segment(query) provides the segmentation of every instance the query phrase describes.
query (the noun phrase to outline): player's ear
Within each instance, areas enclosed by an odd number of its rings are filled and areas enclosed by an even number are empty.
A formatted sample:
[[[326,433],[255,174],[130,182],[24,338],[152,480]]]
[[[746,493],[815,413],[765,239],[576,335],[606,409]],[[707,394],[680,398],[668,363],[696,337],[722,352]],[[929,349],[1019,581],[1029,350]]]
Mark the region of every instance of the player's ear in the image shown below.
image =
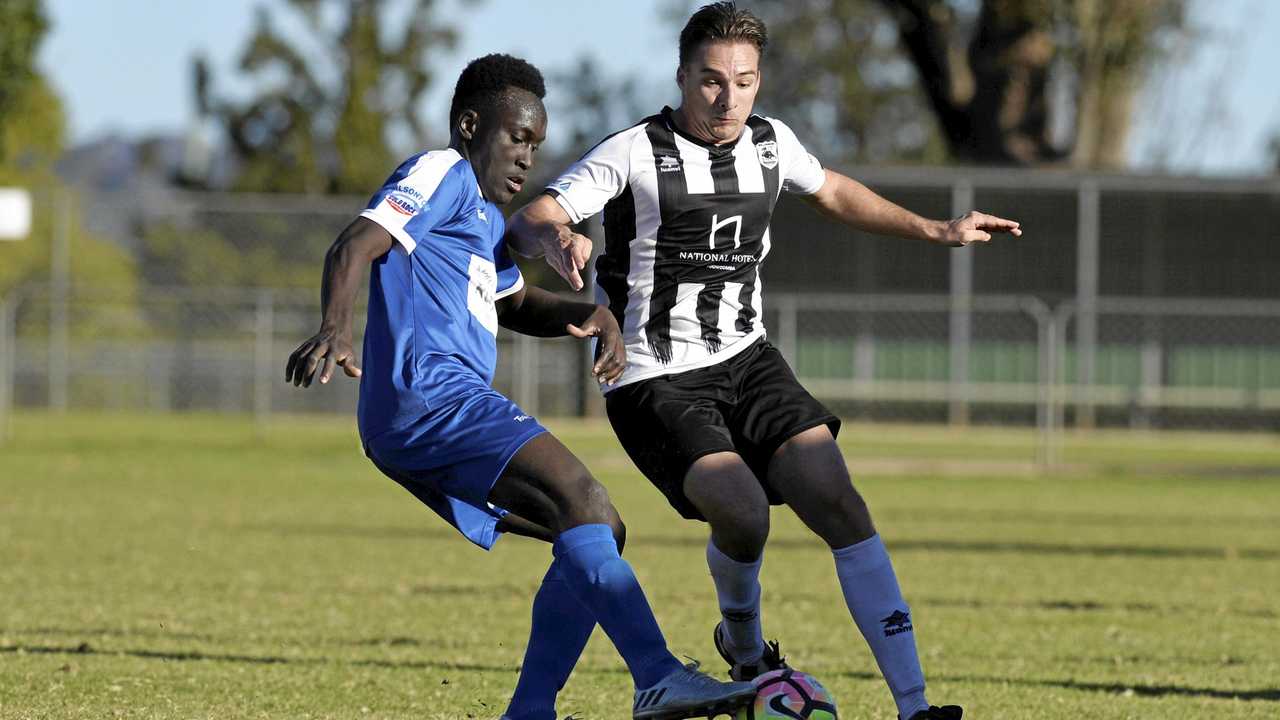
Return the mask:
[[[676,79],[677,85],[683,90],[686,77],[686,73],[683,64],[677,66]]]
[[[479,117],[476,111],[468,109],[462,111],[459,115],[457,122],[457,129],[463,140],[470,141],[474,139],[478,131],[478,127]]]

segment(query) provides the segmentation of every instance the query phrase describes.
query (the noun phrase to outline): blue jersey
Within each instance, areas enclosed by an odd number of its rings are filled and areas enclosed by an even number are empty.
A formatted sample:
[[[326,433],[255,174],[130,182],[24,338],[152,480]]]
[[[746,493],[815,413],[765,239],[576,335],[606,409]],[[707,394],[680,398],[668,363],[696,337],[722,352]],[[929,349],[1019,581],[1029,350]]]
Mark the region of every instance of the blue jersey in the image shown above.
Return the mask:
[[[391,251],[372,264],[358,415],[361,437],[366,441],[388,430],[404,428],[434,410],[490,385],[496,364],[497,300],[521,289],[524,281],[502,242],[506,222],[496,205],[484,199],[470,164],[453,149],[425,153],[409,158],[395,171],[361,214],[385,228],[396,240]]]

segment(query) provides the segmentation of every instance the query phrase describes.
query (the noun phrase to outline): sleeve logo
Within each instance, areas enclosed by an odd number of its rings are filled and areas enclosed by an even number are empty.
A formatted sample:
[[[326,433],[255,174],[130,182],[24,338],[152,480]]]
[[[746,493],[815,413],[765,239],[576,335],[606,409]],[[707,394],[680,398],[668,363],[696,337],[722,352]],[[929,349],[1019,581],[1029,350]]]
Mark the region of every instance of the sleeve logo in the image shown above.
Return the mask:
[[[426,203],[420,192],[408,185],[398,185],[385,197],[385,201],[395,212],[409,216],[415,215],[426,209]]]
[[[756,143],[755,146],[760,164],[767,169],[774,169],[778,164],[778,158],[776,141],[771,140]]]

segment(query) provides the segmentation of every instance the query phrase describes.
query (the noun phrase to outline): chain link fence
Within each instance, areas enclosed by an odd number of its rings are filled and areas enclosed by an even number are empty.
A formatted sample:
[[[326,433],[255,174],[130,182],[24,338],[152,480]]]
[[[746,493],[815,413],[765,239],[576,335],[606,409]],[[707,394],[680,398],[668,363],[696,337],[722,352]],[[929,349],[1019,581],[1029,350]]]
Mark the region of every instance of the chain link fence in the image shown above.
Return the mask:
[[[771,340],[781,349],[807,388],[843,416],[862,420],[1034,425],[1041,429],[1043,459],[1051,462],[1056,432],[1069,425],[1267,429],[1280,428],[1280,302],[1101,299],[1096,306],[1097,341],[1086,346],[1075,336],[1081,315],[1071,301],[1053,307],[1032,296],[971,296],[962,303],[950,295],[769,294],[765,317]],[[286,357],[319,323],[315,292],[285,289],[150,288],[139,294],[77,288],[62,301],[46,287],[26,287],[0,302],[0,414],[12,407],[246,413],[265,420],[275,413],[354,413],[358,384],[343,379],[303,392],[283,382]],[[571,339],[540,340],[501,331],[495,385],[530,412],[547,417],[599,414],[600,396],[589,374],[589,346]],[[67,318],[63,331],[50,320]]]

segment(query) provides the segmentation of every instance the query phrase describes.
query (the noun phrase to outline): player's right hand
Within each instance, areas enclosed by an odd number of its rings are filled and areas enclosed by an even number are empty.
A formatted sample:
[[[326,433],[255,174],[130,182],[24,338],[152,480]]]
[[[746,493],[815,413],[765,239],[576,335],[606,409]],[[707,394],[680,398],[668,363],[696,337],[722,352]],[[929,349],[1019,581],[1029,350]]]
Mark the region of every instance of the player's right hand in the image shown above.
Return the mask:
[[[346,335],[330,329],[322,329],[299,346],[289,357],[286,369],[286,381],[301,387],[309,387],[319,368],[319,380],[323,385],[331,379],[335,366],[340,366],[348,377],[357,378],[361,376],[361,370],[358,366],[352,344]]]
[[[569,226],[556,223],[556,234],[547,233],[541,238],[545,261],[565,280],[575,292],[583,289],[584,283],[580,271],[584,269],[592,254],[592,241],[587,237],[575,232]]]

